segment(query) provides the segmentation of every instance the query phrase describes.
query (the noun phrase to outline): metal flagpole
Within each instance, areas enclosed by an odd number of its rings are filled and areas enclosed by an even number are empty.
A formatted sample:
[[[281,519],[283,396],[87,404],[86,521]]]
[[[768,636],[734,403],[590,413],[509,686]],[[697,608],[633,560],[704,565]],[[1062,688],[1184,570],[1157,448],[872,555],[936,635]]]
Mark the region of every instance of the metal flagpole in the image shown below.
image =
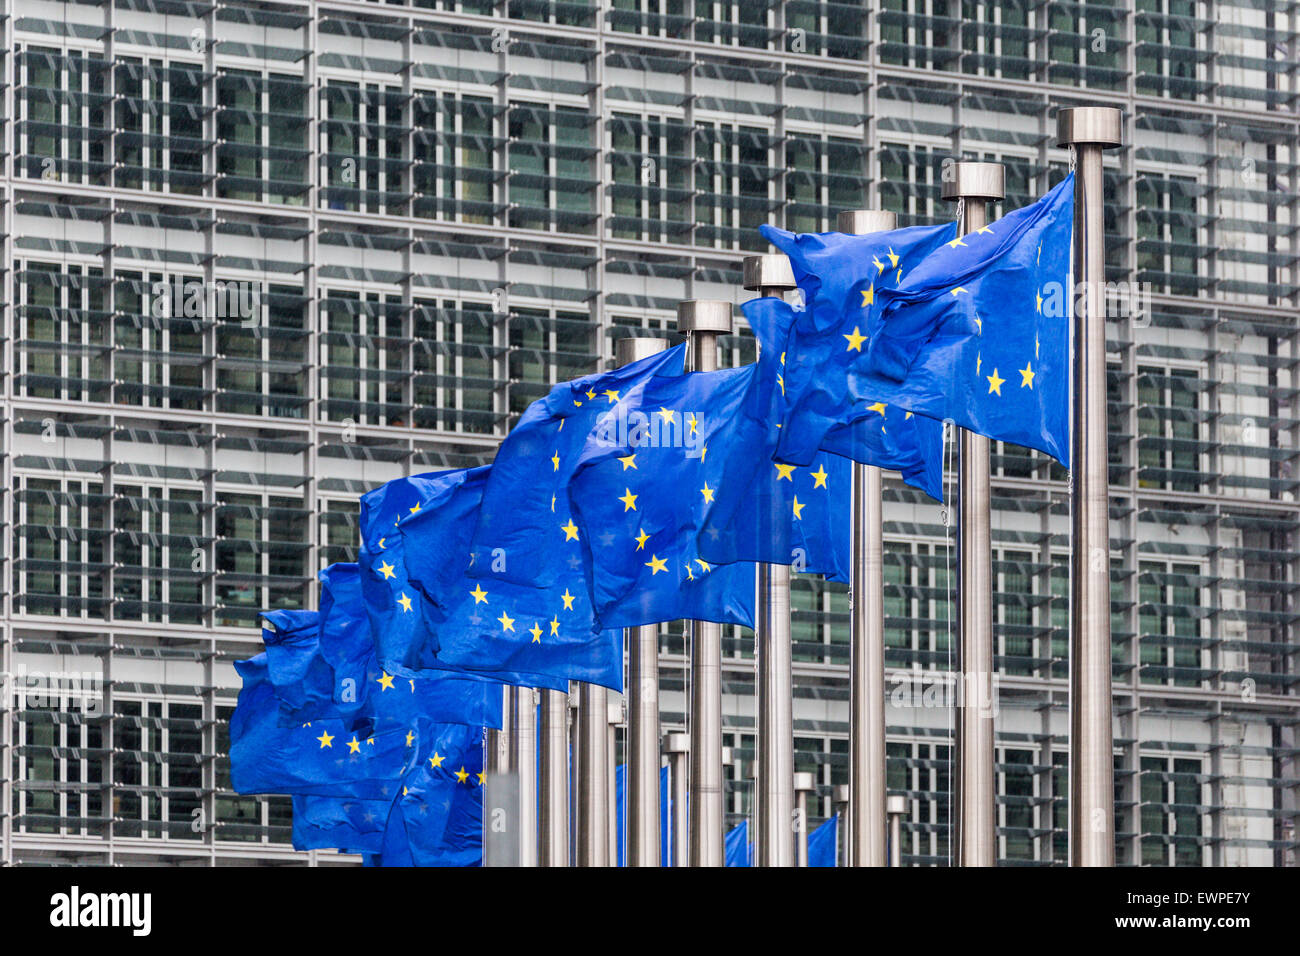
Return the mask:
[[[886,801],[886,806],[889,823],[889,867],[901,867],[902,838],[901,833],[901,822],[907,808],[907,798],[900,795],[889,795]]]
[[[687,766],[689,753],[689,735],[685,733],[670,733],[663,736],[662,749],[669,759],[670,808],[669,831],[670,837],[669,844],[671,859],[663,861],[664,865],[684,866],[689,853],[688,829],[686,823],[687,815],[685,809],[688,798]]]
[[[628,663],[627,697],[628,721],[626,768],[626,862],[629,867],[660,867],[660,790],[658,638],[659,625],[644,625],[627,629]],[[618,340],[616,347],[616,361],[621,367],[665,349],[669,343],[663,338],[629,337]]]
[[[512,709],[511,688],[503,686],[502,691],[503,703],[503,727],[499,730],[488,730],[485,758],[485,772],[490,775],[508,772],[510,765]]]
[[[1074,293],[1067,297],[1073,308],[1072,537],[1070,624],[1071,727],[1069,762],[1070,786],[1069,845],[1071,866],[1114,866],[1114,809],[1108,494],[1108,440],[1104,296],[1105,266],[1103,150],[1123,144],[1121,110],[1104,107],[1058,109],[1058,145],[1075,149],[1073,249],[1073,282],[1082,295],[1082,309],[1077,307]]]
[[[796,861],[795,866],[803,868],[808,867],[808,839],[809,835],[808,818],[808,804],[809,794],[815,791],[813,774],[809,772],[794,772],[793,777],[793,785],[796,799],[795,818],[798,824],[795,829]]]
[[[611,695],[608,696],[606,743],[607,748],[608,784],[607,790],[609,811],[607,815],[609,856],[608,866],[618,866],[618,814],[616,768],[617,764],[617,728],[625,722],[625,698]]]
[[[756,785],[756,823],[754,837],[755,866],[795,866],[794,798],[792,666],[790,607],[790,566],[785,564],[757,565],[756,652],[758,778]],[[785,291],[796,287],[789,259],[783,254],[747,256],[744,260],[744,287],[763,296],[783,297]],[[768,516],[773,521],[785,520],[784,514]]]
[[[689,721],[690,751],[689,866],[724,866],[721,671],[721,624],[692,620],[690,659],[691,702]],[[722,300],[689,300],[678,303],[677,330],[690,338],[692,371],[714,371],[717,367],[717,337],[732,332],[732,303]]]
[[[850,796],[850,787],[844,783],[834,786],[833,797],[833,802],[835,810],[839,817],[839,828],[837,854],[837,865],[842,866],[851,865],[849,861],[851,852],[851,836],[849,820],[848,807]]]
[[[545,689],[540,692],[542,698],[540,724],[541,745],[540,764],[540,866],[565,867],[570,866],[569,825],[569,780],[568,695],[566,691]]]
[[[885,676],[883,594],[883,522],[882,469],[854,462],[851,470],[851,616],[850,719],[849,742],[850,772],[848,812],[847,866],[885,866]],[[897,229],[896,213],[880,210],[855,210],[838,214],[837,231],[858,236]]]
[[[580,761],[580,754],[578,708],[578,692],[579,682],[571,681],[568,698],[569,718],[570,799],[570,858],[572,867],[579,865],[578,834],[578,814],[577,809],[580,797],[579,789],[583,771]]]
[[[536,700],[534,687],[516,687],[511,689],[512,709],[513,751],[511,755],[511,770],[517,775],[519,802],[519,865],[525,867],[538,867],[538,784],[536,755]]]
[[[610,811],[608,789],[609,768],[607,745],[607,692],[603,686],[580,682],[578,689],[578,761],[582,772],[578,779],[577,826],[577,866],[600,867],[609,865],[608,815]]]
[[[992,687],[994,654],[992,634],[992,563],[990,517],[989,438],[961,428],[959,432],[958,471],[958,680],[963,682],[956,709],[955,770],[956,812],[954,816],[956,863],[962,866],[996,866],[994,731],[992,710],[980,689]],[[958,235],[973,233],[987,225],[987,203],[1004,198],[1004,167],[997,163],[955,162],[942,183],[942,198],[961,202]]]

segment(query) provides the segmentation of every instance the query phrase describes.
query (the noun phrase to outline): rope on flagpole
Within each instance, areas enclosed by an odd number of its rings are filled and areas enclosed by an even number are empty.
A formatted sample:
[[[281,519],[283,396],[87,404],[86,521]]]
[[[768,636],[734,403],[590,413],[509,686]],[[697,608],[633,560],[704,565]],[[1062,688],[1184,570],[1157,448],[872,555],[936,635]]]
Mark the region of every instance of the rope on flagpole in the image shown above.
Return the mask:
[[[944,497],[941,513],[945,531],[945,548],[947,605],[945,619],[947,638],[947,653],[948,675],[951,680],[953,674],[952,610],[954,605],[953,592],[953,553],[951,537],[952,520],[951,515],[952,501],[949,482],[944,481],[942,485]],[[956,685],[952,686],[953,695],[947,708],[949,740],[948,759],[948,790],[949,796],[947,833],[949,866],[954,866],[952,842],[954,805],[955,801],[954,788],[955,715],[954,705]],[[951,473],[956,439],[955,422],[950,419],[944,421],[944,443],[945,473]]]

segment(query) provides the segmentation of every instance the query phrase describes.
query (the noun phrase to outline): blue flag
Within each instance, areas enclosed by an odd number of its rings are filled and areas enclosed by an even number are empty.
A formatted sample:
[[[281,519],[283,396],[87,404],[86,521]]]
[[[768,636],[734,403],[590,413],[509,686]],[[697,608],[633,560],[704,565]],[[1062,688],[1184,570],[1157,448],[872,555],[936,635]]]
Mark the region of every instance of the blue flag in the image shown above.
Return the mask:
[[[411,678],[391,675],[380,666],[362,600],[361,581],[357,564],[334,564],[321,571],[321,612],[274,611],[264,614],[269,678],[283,704],[281,722],[291,725],[322,718],[336,718],[346,721],[365,719],[408,726],[420,717],[439,723],[456,723],[501,728],[503,685],[476,676],[434,670]]]
[[[748,820],[744,820],[724,836],[724,866],[729,867],[752,867],[752,847],[748,835]]]
[[[1069,468],[1069,335],[1074,296],[1069,287],[1071,241],[1073,230],[1073,173],[1041,199],[939,249],[905,277],[900,287],[883,289],[879,328],[866,348],[865,360],[854,364],[849,377],[850,394],[878,396],[878,400],[936,419],[948,419],[976,433],[1046,452]]]
[[[838,831],[838,815],[834,815],[808,835],[808,867],[833,867],[837,865]]]
[[[350,797],[307,795],[295,795],[292,799],[292,843],[296,850],[335,849],[345,853],[378,853],[382,848],[385,828],[393,800],[368,800]]]
[[[481,730],[460,725],[435,725],[424,732],[430,741],[419,765],[403,781],[402,790],[392,804],[379,853],[367,861],[370,865],[408,867],[465,867],[482,865],[483,852],[483,746]]]
[[[621,764],[616,767],[616,802],[617,866],[626,867],[626,834],[627,800],[626,765]],[[671,817],[671,808],[669,788],[669,768],[664,766],[660,768],[659,782],[660,794],[660,866],[670,866],[670,847],[669,824]]]
[[[411,589],[414,596],[413,611],[426,618],[423,628],[433,636],[438,650],[432,654],[416,643],[401,649],[390,647],[395,662],[406,667],[444,667],[527,685],[564,690],[571,679],[622,690],[622,633],[596,629],[579,557],[573,554],[575,566],[547,588],[533,587],[468,577],[469,549],[490,467],[445,474],[446,494],[440,493],[428,507],[401,519],[399,531],[402,571],[386,584],[372,569],[372,586]],[[397,561],[387,550],[384,562]]]
[[[797,313],[779,298],[762,298],[745,303],[742,308],[760,343],[759,362],[745,367],[750,381],[737,411],[713,440],[703,469],[715,488],[713,506],[705,513],[697,543],[702,559],[713,564],[753,561],[792,565],[796,570],[820,574],[837,581],[849,581],[850,466],[848,458],[819,451],[808,466],[798,466],[775,459],[781,429],[772,427],[782,411],[780,389],[785,365],[783,347]]]
[[[565,562],[572,539],[561,530],[569,523],[568,499],[564,493],[577,458],[595,421],[609,408],[656,375],[681,375],[684,369],[684,344],[617,369],[556,385],[546,397],[531,404],[501,444],[488,477],[472,545],[475,562],[469,569],[470,576],[549,588],[572,570]]]
[[[380,799],[393,796],[397,782],[412,768],[419,752],[418,727],[393,725],[377,729],[336,719],[317,720],[290,727],[281,726],[281,704],[269,679],[265,653],[235,664],[244,682],[229,727],[232,789],[240,793],[311,794]]]
[[[954,223],[933,227],[918,227],[862,237],[837,233],[796,235],[764,224],[760,232],[788,256],[805,303],[785,342],[782,427],[778,445],[778,460],[808,464],[818,448],[868,464],[899,471],[909,483],[941,499],[942,428],[939,420],[926,421],[871,396],[852,392],[847,381],[878,325],[883,290],[897,285],[927,256],[955,236]]]
[[[749,367],[652,379],[636,395],[607,411],[586,441],[567,491],[597,619],[601,627],[618,628],[682,619],[694,619],[753,626],[754,565],[743,563],[714,566],[700,555],[696,537],[713,502],[721,467],[737,434],[733,424],[745,397],[754,370]]]

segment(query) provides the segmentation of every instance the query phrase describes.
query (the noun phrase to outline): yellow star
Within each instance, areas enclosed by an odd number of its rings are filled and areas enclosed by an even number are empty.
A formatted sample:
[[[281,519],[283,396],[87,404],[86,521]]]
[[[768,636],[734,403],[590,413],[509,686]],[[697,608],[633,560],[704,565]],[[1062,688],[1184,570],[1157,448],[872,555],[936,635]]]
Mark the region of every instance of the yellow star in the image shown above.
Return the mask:
[[[897,271],[896,280],[896,284],[901,284],[902,274],[903,271],[900,267]]]
[[[632,510],[636,510],[636,500],[638,496],[631,493],[629,488],[625,488],[625,495],[617,498],[625,504],[624,511]]]
[[[660,414],[666,424],[675,424],[675,410],[673,410],[662,407],[657,414]]]
[[[350,753],[359,753],[361,745],[355,734],[353,738],[347,745]]]
[[[604,393],[609,403],[617,403],[620,399],[619,393],[617,390],[609,389],[605,389]]]
[[[557,450],[553,456],[551,460],[553,464],[553,470],[558,472],[558,468],[560,461],[560,457]]]
[[[793,500],[793,515],[795,520],[801,520],[801,512],[806,505],[799,503],[796,495]]]
[[[397,602],[398,604],[403,607],[404,613],[408,613],[412,611],[412,601],[403,591]]]
[[[622,465],[625,472],[628,468],[637,469],[635,462],[636,453],[632,453],[627,456],[617,458]]]
[[[386,537],[380,537],[378,544],[379,549],[383,550],[385,547]]]
[[[860,328],[856,325],[851,335],[846,334],[842,336],[847,339],[848,344],[845,351],[851,350],[861,352],[861,346],[867,337],[860,334]]]
[[[1022,382],[1021,387],[1029,387],[1032,391],[1034,377],[1036,373],[1033,372],[1031,363],[1027,363],[1026,368],[1018,370],[1022,378]]]
[[[409,687],[411,693],[415,693],[415,680],[412,678],[408,679]]]
[[[993,375],[986,377],[989,382],[989,394],[996,393],[1001,396],[1000,387],[1006,381],[999,376],[996,366]]]
[[[868,290],[862,290],[862,301],[861,305],[864,309],[874,303],[874,284],[869,286]]]
[[[990,226],[986,225],[976,231],[976,234],[993,233],[993,231]]]
[[[982,354],[977,353],[977,377],[980,373],[982,364]]]
[[[1042,312],[1042,307],[1043,299],[1040,292],[1036,292],[1036,312],[1040,315]]]
[[[555,507],[556,496],[552,494],[550,505],[550,509],[552,513],[554,513]]]
[[[421,509],[421,505],[418,501],[415,505],[408,509],[410,514],[418,513]]]
[[[429,759],[432,768],[435,769],[441,766],[445,759],[445,758],[436,752]]]
[[[982,319],[975,314],[974,319],[977,326],[977,334],[982,336]]]
[[[393,689],[393,677],[385,672],[382,672],[382,676],[375,681],[380,684],[382,690]]]
[[[695,434],[697,430],[698,420],[692,412],[687,422],[690,430],[690,434]]]
[[[897,267],[899,262],[899,256],[895,254],[891,246],[887,254],[891,263],[891,267]]]
[[[778,472],[778,477],[776,481],[785,480],[793,482],[792,476],[796,466],[791,464],[773,463]]]
[[[561,598],[564,603],[564,610],[573,610],[573,603],[575,596],[571,595],[566,586],[566,590]]]
[[[666,572],[667,570],[666,561],[652,554],[651,560],[644,565],[652,569],[652,577],[661,571]]]
[[[475,604],[482,603],[487,603],[487,592],[483,590],[481,584],[476,584],[476,588],[471,593],[475,600]]]
[[[586,393],[586,397],[590,400],[594,400],[597,394],[595,390],[589,389]]]
[[[331,748],[332,750],[332,740],[335,738],[327,732],[329,731],[323,731],[322,735],[316,739],[320,742],[320,749]]]
[[[966,245],[962,240],[962,237],[959,236],[947,244],[950,248],[963,247]]]
[[[478,782],[480,786],[484,786],[486,783],[486,777],[485,772],[479,772],[477,775]]]
[[[963,287],[957,287],[951,290],[951,294],[955,297],[962,293],[966,293],[969,294],[967,290]]]
[[[824,470],[824,466],[819,464],[819,468],[818,471],[812,473],[815,483],[814,488],[827,487],[826,483],[828,475]]]
[[[706,562],[698,558],[694,560],[700,567],[702,571],[706,573],[711,571],[711,566]]]
[[[1039,357],[1040,342],[1037,334],[1036,333],[1035,344],[1035,358]]]
[[[878,271],[878,275],[883,273],[885,267],[883,263],[881,262],[877,256],[873,255],[873,264],[877,267]]]
[[[541,643],[541,638],[542,630],[535,621],[533,625],[529,630],[533,637],[533,643]]]
[[[565,541],[574,540],[574,541],[578,540],[578,529],[577,527],[570,518],[567,524],[560,529],[565,532]]]
[[[707,444],[702,446],[700,458],[702,462],[707,454]]]
[[[703,495],[705,503],[711,503],[713,500],[713,496],[715,489],[709,487],[707,480],[701,490],[701,494]]]
[[[636,550],[639,551],[643,549],[646,542],[651,537],[641,528],[637,536],[635,536],[635,540],[638,542]]]
[[[560,624],[557,616],[549,623],[551,628],[550,635],[553,636],[557,636]]]
[[[412,746],[416,735],[413,731],[408,731],[405,739],[407,748],[408,747]]]
[[[463,783],[467,782],[469,775],[462,764],[461,768],[455,775],[458,783]]]
[[[510,618],[507,613],[503,611],[502,615],[497,620],[502,624],[503,632],[514,632],[514,619]]]
[[[885,416],[887,407],[885,403],[881,402],[877,402],[867,407],[867,411],[871,412],[872,411],[879,413],[883,417]]]
[[[385,561],[381,565],[379,569],[385,579],[390,579],[395,577],[394,567]]]
[[[688,577],[688,580],[693,581],[695,580],[693,572],[688,561],[684,566],[686,572]]]

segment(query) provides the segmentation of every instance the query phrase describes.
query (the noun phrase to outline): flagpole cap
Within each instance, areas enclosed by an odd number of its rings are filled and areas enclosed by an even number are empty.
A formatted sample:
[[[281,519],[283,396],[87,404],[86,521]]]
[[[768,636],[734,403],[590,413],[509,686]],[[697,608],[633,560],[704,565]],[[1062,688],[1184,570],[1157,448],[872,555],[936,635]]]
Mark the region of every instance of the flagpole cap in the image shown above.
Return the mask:
[[[677,732],[665,734],[662,738],[661,747],[661,752],[667,754],[684,754],[689,753],[689,735],[685,733]]]
[[[755,291],[769,289],[792,289],[796,287],[792,269],[789,259],[784,253],[746,256],[743,262],[743,283],[746,290]]]
[[[624,366],[643,359],[663,351],[668,348],[669,344],[666,339],[646,336],[629,336],[615,340],[615,361],[618,366]]]
[[[886,814],[904,815],[907,811],[907,798],[901,795],[888,795],[886,799]]]
[[[816,788],[814,782],[812,772],[795,772],[793,775],[793,784],[795,792],[814,792]]]
[[[1064,148],[1073,145],[1087,144],[1110,148],[1122,145],[1122,113],[1120,109],[1111,107],[1076,107],[1058,109],[1056,113],[1057,125],[1057,145]]]
[[[879,232],[894,231],[897,227],[897,213],[885,210],[860,209],[841,212],[837,216],[836,231],[844,234],[859,235],[866,235]]]
[[[943,167],[941,197],[946,200],[969,199],[995,201],[1005,198],[1005,167],[1000,163],[965,161],[957,161]]]
[[[732,303],[724,300],[702,299],[681,301],[677,308],[677,330],[682,333],[699,332],[708,332],[722,334],[730,334],[733,330]]]
[[[847,804],[849,801],[849,785],[845,784],[841,784],[834,787],[833,798],[835,803],[840,804]]]

